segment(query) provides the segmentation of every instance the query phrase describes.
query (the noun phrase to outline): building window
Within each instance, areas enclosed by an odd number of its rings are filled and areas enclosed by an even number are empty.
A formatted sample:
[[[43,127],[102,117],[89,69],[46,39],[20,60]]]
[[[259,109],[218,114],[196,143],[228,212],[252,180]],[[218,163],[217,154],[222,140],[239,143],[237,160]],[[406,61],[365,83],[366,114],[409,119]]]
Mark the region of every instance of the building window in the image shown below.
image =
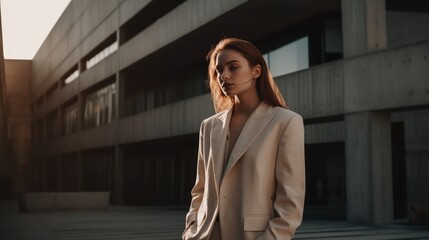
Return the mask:
[[[267,63],[273,77],[277,77],[283,75],[297,71],[308,68],[309,66],[308,38],[309,37],[304,37],[267,53],[263,56]]]
[[[124,24],[120,27],[121,39],[121,45],[134,37],[169,12],[178,6],[186,0],[165,0],[163,1],[151,1],[143,8],[136,14]]]
[[[146,74],[138,70],[126,72],[124,72],[125,84],[125,103],[124,112],[125,116],[135,114],[156,108],[179,101],[200,95],[206,92],[206,71],[205,66],[198,66],[182,73],[179,73],[173,76],[168,75],[156,78],[141,79]]]
[[[118,42],[115,42],[113,43],[98,53],[93,57],[86,61],[86,69],[90,69],[91,68],[98,63],[110,55],[118,49]]]
[[[115,32],[95,48],[95,49],[82,59],[83,69],[84,70],[90,69],[91,68],[103,60],[116,51],[117,51],[118,47],[118,43],[116,37],[116,32]]]
[[[324,62],[335,61],[333,60],[341,59],[342,57],[343,48],[342,37],[341,21],[337,19],[325,19],[324,32]]]
[[[98,126],[109,123],[114,119],[115,113],[115,104],[116,86],[115,82],[109,85],[90,93],[86,96],[85,101],[83,119],[83,124],[84,128],[90,128]]]
[[[78,120],[78,106],[77,101],[64,107],[63,120],[63,135],[68,135],[77,132]]]
[[[79,71],[77,63],[76,65],[71,68],[61,79],[62,79],[62,86],[68,85],[69,84],[76,80],[79,76]]]

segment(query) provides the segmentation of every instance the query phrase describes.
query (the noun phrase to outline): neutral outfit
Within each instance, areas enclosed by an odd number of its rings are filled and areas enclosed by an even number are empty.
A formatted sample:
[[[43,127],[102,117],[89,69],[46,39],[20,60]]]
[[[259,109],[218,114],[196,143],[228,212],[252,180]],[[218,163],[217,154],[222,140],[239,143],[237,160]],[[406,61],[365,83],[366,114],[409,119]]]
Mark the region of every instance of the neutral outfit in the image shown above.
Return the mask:
[[[291,239],[296,229],[300,224],[302,219],[305,189],[304,132],[302,116],[283,108],[270,106],[265,102],[261,102],[251,115],[244,126],[227,161],[225,159],[227,148],[227,137],[232,110],[227,110],[217,114],[205,120],[201,123],[198,157],[196,182],[192,192],[192,200],[189,212],[186,217],[186,227],[182,239],[198,239],[249,240],[260,239],[271,240],[278,239],[284,240]]]

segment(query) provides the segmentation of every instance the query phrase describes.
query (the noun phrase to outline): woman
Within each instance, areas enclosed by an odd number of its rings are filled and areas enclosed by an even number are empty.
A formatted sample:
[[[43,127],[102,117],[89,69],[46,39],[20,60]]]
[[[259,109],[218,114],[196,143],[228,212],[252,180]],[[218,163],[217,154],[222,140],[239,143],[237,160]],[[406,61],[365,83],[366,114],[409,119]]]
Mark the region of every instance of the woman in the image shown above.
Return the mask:
[[[192,202],[186,218],[186,226],[182,239],[213,239],[234,240],[263,239],[267,240],[276,239],[282,240],[291,239],[302,220],[305,190],[304,133],[302,117],[288,109],[275,83],[259,50],[249,42],[239,39],[229,38],[220,41],[216,47],[209,53],[209,72],[210,86],[216,114],[202,122],[200,132],[196,182],[192,192]]]

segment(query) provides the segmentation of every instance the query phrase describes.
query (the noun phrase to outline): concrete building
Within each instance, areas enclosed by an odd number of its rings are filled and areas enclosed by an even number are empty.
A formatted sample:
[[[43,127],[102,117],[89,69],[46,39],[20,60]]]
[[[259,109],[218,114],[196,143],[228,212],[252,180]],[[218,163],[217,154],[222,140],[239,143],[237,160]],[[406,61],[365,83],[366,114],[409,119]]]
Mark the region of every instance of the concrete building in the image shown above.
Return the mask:
[[[291,109],[301,114],[305,118],[307,188],[305,218],[344,219],[374,224],[384,223],[407,216],[411,205],[429,202],[429,193],[426,186],[429,180],[429,30],[426,25],[429,19],[429,8],[419,1],[377,0],[290,0],[284,1],[264,0],[168,0],[160,1],[138,0],[73,0],[55,26],[33,60],[31,74],[32,150],[27,191],[111,191],[113,204],[166,205],[188,205],[195,176],[198,131],[201,120],[214,113],[207,87],[205,55],[221,37],[240,37],[253,42],[262,50],[272,72]]]
[[[11,164],[9,144],[8,123],[7,117],[6,92],[5,68],[4,64],[2,32],[1,29],[1,16],[0,19],[0,200],[11,197],[12,193],[12,182]]]
[[[5,67],[5,75],[6,85],[5,92],[7,108],[7,115],[9,138],[9,149],[10,159],[9,170],[11,174],[11,179],[13,184],[11,188],[13,195],[16,196],[20,193],[26,191],[29,173],[32,169],[28,169],[30,160],[31,141],[30,140],[31,125],[30,94],[30,86],[32,70],[32,61],[28,60],[6,60],[4,65]]]

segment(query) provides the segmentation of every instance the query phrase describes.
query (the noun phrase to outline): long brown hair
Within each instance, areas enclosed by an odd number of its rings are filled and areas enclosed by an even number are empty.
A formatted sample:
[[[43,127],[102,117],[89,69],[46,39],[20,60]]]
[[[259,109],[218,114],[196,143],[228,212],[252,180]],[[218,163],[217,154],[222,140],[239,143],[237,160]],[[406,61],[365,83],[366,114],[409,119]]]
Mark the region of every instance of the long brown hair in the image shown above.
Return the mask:
[[[287,106],[272,76],[269,71],[266,63],[261,53],[258,48],[249,42],[241,39],[233,38],[227,38],[222,40],[208,53],[207,58],[209,62],[208,71],[208,75],[212,98],[214,106],[216,112],[220,112],[227,109],[231,108],[234,102],[234,97],[224,95],[218,83],[217,74],[215,67],[216,63],[216,58],[220,51],[227,49],[239,52],[249,63],[250,68],[259,64],[261,67],[261,73],[259,77],[256,81],[256,87],[258,95],[261,99],[266,101],[269,105],[287,108]]]

